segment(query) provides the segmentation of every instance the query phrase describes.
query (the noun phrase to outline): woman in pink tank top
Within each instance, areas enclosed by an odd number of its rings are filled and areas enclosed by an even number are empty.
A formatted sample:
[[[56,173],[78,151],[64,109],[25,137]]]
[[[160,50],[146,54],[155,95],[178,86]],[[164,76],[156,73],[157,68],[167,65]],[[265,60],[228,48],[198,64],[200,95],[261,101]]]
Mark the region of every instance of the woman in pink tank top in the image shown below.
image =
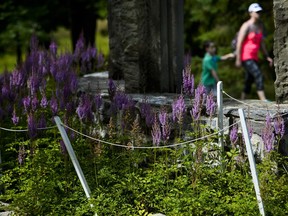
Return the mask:
[[[263,36],[263,26],[260,21],[260,13],[262,10],[261,6],[257,3],[254,3],[249,6],[248,11],[250,15],[250,19],[242,24],[238,35],[236,53],[236,66],[238,67],[243,66],[245,70],[245,80],[244,87],[243,91],[241,95],[241,99],[245,99],[246,95],[250,93],[252,83],[255,82],[259,99],[263,101],[267,101],[264,91],[264,85],[263,76],[261,71],[258,65],[258,54],[261,49],[265,56],[271,67],[274,61],[269,57],[264,43]]]

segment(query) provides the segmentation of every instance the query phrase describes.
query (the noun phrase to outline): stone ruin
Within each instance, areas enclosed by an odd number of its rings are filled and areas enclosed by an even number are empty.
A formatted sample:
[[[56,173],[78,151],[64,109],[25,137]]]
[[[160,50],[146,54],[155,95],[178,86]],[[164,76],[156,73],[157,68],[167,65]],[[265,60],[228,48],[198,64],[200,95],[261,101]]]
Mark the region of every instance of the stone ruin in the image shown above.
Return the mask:
[[[108,2],[108,25],[110,53],[109,68],[109,77],[116,79],[124,79],[125,83],[125,92],[130,93],[165,92],[180,92],[181,90],[184,49],[184,18],[183,0],[163,0],[159,1],[149,0],[114,0]]]

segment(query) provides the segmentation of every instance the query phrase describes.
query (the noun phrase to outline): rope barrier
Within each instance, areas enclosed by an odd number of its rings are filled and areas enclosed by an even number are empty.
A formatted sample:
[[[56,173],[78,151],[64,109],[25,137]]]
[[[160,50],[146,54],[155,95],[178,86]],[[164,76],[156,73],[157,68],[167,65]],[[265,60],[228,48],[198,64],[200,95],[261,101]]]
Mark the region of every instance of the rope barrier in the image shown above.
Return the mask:
[[[61,125],[74,132],[80,135],[90,139],[96,141],[106,144],[119,147],[125,148],[144,149],[152,149],[169,148],[184,145],[196,141],[205,139],[218,134],[220,132],[218,131],[216,132],[202,137],[191,140],[186,141],[169,145],[163,146],[130,146],[113,143],[98,139],[82,133],[62,123]],[[239,121],[236,122],[229,126],[222,129],[224,130],[221,131],[224,131],[237,124],[241,122]]]
[[[0,126],[0,130],[2,130],[12,132],[28,132],[28,129],[12,129],[1,127]],[[52,129],[58,127],[56,126],[57,125],[43,128],[35,128],[38,130],[47,130]]]
[[[242,104],[247,106],[250,107],[254,108],[258,110],[273,111],[279,111],[282,109],[280,108],[274,109],[262,108],[254,106],[250,104],[244,102],[233,97],[227,93],[223,90],[223,92],[226,96],[235,101]],[[286,108],[287,113],[284,113],[281,115],[276,115],[279,116],[283,116],[287,114],[288,114],[288,108],[287,106],[287,110]],[[283,112],[286,110],[284,108],[282,111]]]

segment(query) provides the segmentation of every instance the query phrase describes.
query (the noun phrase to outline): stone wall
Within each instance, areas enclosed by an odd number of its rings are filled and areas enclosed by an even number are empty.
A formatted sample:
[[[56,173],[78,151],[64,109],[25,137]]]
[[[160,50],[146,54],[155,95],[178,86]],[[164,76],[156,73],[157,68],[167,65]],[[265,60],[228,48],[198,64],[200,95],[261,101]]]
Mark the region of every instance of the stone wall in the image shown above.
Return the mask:
[[[275,29],[274,38],[274,57],[275,55],[274,62],[276,75],[275,88],[276,100],[281,103],[287,103],[288,101],[288,45],[288,0],[275,0],[273,1]]]

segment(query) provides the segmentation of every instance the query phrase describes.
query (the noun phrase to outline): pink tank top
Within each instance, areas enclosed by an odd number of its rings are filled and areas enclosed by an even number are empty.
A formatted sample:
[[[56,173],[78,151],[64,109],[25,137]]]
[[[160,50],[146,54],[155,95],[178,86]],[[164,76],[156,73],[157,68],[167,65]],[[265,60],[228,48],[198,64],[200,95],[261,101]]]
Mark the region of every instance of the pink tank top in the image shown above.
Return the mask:
[[[253,60],[258,61],[258,52],[260,48],[261,44],[261,39],[262,41],[263,36],[262,32],[257,33],[255,32],[250,32],[246,37],[243,42],[242,46],[241,55],[241,61],[249,60]]]

